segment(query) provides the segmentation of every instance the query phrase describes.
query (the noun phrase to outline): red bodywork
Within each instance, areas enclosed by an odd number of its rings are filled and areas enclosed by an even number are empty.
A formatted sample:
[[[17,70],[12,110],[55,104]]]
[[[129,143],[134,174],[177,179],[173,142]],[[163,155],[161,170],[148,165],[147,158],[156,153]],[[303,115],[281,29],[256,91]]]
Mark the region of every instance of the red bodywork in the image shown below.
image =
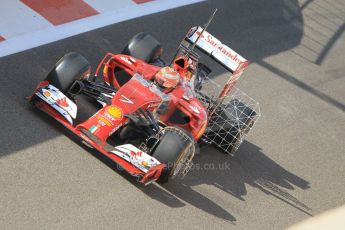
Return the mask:
[[[207,112],[198,99],[193,95],[192,91],[188,85],[187,81],[181,71],[179,71],[182,77],[181,82],[173,91],[169,93],[170,99],[168,110],[164,115],[160,116],[160,121],[169,126],[178,126],[188,131],[193,136],[196,141],[202,136],[207,126]],[[99,72],[103,69],[103,76],[106,82],[118,89],[123,90],[123,95],[128,95],[131,93],[124,91],[128,88],[126,86],[124,90],[120,86],[118,78],[122,76],[116,76],[115,69],[120,69],[125,71],[131,76],[138,72],[145,79],[152,80],[154,76],[159,70],[162,67],[153,66],[133,57],[125,55],[108,53],[99,65],[96,71],[96,75],[100,76]],[[180,123],[174,123],[169,119],[176,110],[177,108],[186,118],[188,122]],[[138,108],[139,103],[135,103],[134,109]],[[122,92],[117,92],[120,97]]]
[[[132,76],[138,72],[144,79],[150,80],[161,67],[150,65],[142,61],[126,55],[116,55],[108,53],[101,62],[96,71],[96,77],[102,69],[104,80],[119,90],[111,99],[112,105],[106,105],[86,121],[75,126],[70,124],[63,116],[48,104],[43,101],[37,102],[36,107],[47,113],[100,152],[114,161],[132,175],[138,177],[141,183],[147,183],[157,180],[165,167],[165,163],[150,168],[148,172],[144,173],[133,165],[120,157],[105,150],[108,137],[128,121],[126,115],[135,113],[139,108],[154,111],[162,102],[162,97],[156,92],[146,85],[142,83],[138,77],[134,77],[121,87],[115,73],[116,68],[120,68]],[[169,126],[179,126],[191,133],[195,140],[199,139],[203,133],[207,125],[207,113],[199,101],[192,95],[191,90],[182,80],[178,86],[171,92],[167,94],[170,98],[167,112],[160,116],[159,120]],[[182,124],[175,124],[168,120],[177,108],[189,118],[189,122]],[[49,81],[42,81],[36,88],[33,95],[41,88],[48,85]]]

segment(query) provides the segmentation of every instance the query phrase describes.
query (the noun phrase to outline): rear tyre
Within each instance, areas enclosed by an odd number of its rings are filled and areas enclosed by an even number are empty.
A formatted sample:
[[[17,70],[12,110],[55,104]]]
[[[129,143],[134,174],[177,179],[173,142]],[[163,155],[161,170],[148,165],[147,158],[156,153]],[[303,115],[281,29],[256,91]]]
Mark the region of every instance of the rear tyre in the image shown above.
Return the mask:
[[[159,42],[152,36],[143,32],[137,34],[132,38],[130,39],[128,44],[126,46],[122,52],[122,54],[126,54],[144,61],[148,63],[151,63],[156,59],[160,57],[161,50],[161,46]]]
[[[86,58],[85,58],[80,54],[76,52],[72,52],[65,55],[56,63],[54,67],[47,76],[46,79],[49,83],[58,88],[61,92],[66,93],[71,86],[75,80],[86,78],[91,72],[91,67],[89,63]]]
[[[182,170],[181,166],[187,162],[185,161],[191,160],[194,155],[194,142],[192,138],[180,129],[169,127],[164,129],[165,130],[163,134],[160,138],[160,141],[157,147],[156,147],[152,156],[162,163],[166,163],[167,167],[162,173],[162,174],[158,180],[158,182],[162,183],[166,183],[170,177],[178,174]]]

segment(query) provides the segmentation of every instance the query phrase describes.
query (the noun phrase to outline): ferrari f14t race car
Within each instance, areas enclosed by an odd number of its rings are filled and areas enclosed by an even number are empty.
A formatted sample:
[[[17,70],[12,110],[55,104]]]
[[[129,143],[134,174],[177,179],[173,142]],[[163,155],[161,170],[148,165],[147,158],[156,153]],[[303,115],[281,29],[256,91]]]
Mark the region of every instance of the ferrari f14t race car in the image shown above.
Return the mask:
[[[132,38],[121,54],[107,53],[92,76],[89,61],[80,54],[75,52],[69,53],[62,57],[43,81],[39,83],[29,100],[32,105],[48,114],[81,138],[85,144],[98,150],[142,183],[148,184],[154,181],[167,182],[170,177],[183,176],[190,170],[195,152],[195,146],[199,142],[213,145],[227,153],[233,154],[258,117],[260,108],[256,102],[234,86],[248,64],[248,61],[209,33],[203,27],[192,27],[182,41],[172,61],[167,63],[161,59],[162,48],[159,42],[149,34],[139,33]],[[196,49],[203,52],[230,72],[228,81],[222,88],[209,78],[212,71],[209,67],[199,62],[199,55]],[[84,95],[99,102],[102,106],[96,113],[83,122],[76,123],[78,106],[76,98],[80,95]]]

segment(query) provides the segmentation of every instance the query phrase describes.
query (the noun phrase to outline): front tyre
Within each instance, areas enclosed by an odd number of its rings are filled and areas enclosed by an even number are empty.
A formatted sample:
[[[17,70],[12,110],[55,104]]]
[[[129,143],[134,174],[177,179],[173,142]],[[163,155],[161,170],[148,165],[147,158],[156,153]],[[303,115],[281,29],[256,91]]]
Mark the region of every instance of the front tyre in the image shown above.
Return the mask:
[[[71,52],[66,54],[55,64],[54,68],[50,71],[45,80],[46,80],[51,84],[59,89],[61,92],[66,93],[74,82],[76,80],[82,79],[87,77],[91,72],[91,67],[87,59],[80,54],[76,52]]]
[[[160,140],[158,145],[155,149],[152,155],[154,157],[159,161],[166,164],[167,168],[163,171],[158,181],[158,182],[163,183],[167,182],[170,177],[174,177],[178,175],[185,175],[189,170],[191,165],[191,161],[194,156],[195,151],[194,140],[186,132],[181,129],[173,127],[165,127],[160,133]]]

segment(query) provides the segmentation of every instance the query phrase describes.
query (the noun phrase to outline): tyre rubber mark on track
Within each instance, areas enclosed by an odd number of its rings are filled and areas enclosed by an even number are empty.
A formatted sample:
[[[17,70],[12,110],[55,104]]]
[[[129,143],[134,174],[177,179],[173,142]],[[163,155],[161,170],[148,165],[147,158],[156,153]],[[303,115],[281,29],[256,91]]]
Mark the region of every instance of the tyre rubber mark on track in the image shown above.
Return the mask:
[[[95,15],[100,13],[93,8],[82,0],[21,0],[23,3],[39,14],[47,20],[54,25],[60,25],[69,22]]]

